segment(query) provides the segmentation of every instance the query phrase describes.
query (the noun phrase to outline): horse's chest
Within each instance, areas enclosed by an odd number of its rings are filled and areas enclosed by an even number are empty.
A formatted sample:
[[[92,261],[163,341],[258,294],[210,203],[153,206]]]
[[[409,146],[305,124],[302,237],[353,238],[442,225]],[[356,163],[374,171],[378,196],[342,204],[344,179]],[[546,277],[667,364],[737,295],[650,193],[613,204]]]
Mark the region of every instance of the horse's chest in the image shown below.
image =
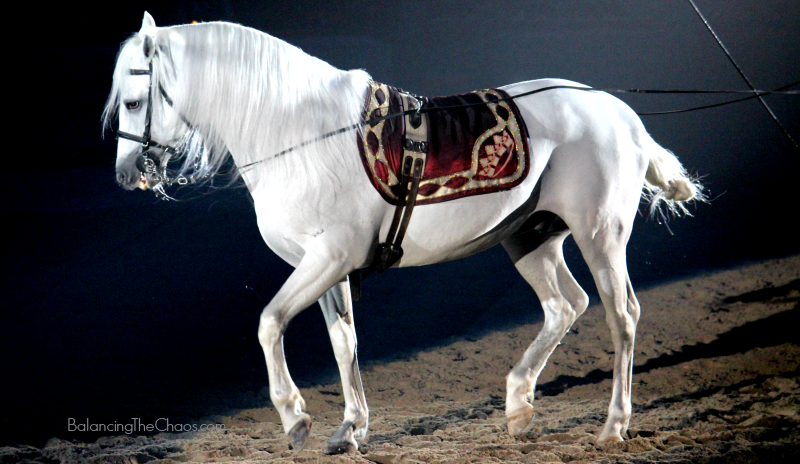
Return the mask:
[[[272,198],[268,196],[254,195],[254,200],[258,226],[262,237],[269,248],[286,262],[296,267],[304,255],[308,240],[313,239],[325,230],[315,221],[308,221],[302,209],[289,207],[292,203],[288,201],[264,201],[264,198]]]
[[[427,114],[428,154],[416,201],[418,205],[442,202],[468,196],[510,189],[520,184],[530,171],[530,154],[526,128],[513,101],[501,101],[507,94],[498,88],[459,95],[421,99]],[[361,159],[372,184],[388,203],[397,204],[400,191],[400,172],[403,156],[404,118],[398,117],[382,121],[374,126],[367,125],[357,139]],[[403,102],[399,90],[386,85],[371,82],[364,114],[365,120],[403,112]]]

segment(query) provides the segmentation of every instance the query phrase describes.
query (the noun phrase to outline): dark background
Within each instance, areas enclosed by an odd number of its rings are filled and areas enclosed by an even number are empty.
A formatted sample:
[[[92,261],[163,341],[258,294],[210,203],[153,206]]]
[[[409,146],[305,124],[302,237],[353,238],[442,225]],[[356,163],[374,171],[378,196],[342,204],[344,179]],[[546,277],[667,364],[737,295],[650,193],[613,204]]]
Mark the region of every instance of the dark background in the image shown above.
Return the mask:
[[[537,78],[562,77],[597,87],[745,89],[744,84],[686,1],[606,1],[414,2],[353,1],[340,5],[303,1],[132,2],[95,8],[68,5],[28,11],[5,40],[4,156],[0,177],[6,227],[0,285],[0,444],[18,442],[41,446],[47,438],[92,439],[92,434],[67,433],[67,418],[97,423],[166,417],[173,423],[237,408],[268,405],[266,369],[256,335],[259,313],[292,270],[262,243],[246,189],[236,187],[186,202],[160,202],[149,192],[125,192],[114,185],[115,142],[110,134],[102,140],[100,118],[120,42],[139,29],[145,8],[161,26],[197,21],[228,20],[256,28],[294,44],[340,68],[365,68],[373,78],[424,95],[450,94]],[[691,209],[696,217],[672,221],[669,227],[638,219],[627,251],[631,276],[636,289],[750,261],[799,253],[796,223],[800,157],[755,100],[686,114],[642,118],[656,141],[675,152],[689,170],[702,176],[713,202]],[[396,270],[366,281],[363,300],[355,305],[360,359],[366,366],[460,338],[541,318],[537,299],[498,247],[465,260],[423,268]],[[699,6],[757,88],[772,89],[800,80],[800,7],[797,1],[698,0]],[[339,381],[321,313],[314,306],[292,322],[285,340],[288,363],[299,386]],[[620,97],[639,112],[682,108],[726,100],[722,96],[626,95]],[[771,96],[766,98],[796,140],[800,140],[798,96]],[[589,274],[571,240],[565,251],[574,274],[590,295],[596,294]]]

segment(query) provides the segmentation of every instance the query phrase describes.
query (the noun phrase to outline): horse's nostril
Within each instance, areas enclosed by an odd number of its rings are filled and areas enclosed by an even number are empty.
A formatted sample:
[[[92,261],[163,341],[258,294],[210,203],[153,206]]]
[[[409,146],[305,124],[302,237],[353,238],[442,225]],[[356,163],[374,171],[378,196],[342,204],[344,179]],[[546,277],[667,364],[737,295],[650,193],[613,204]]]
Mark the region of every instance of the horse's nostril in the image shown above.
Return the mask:
[[[122,185],[126,184],[127,179],[124,173],[118,172],[116,175],[116,179],[118,183]]]

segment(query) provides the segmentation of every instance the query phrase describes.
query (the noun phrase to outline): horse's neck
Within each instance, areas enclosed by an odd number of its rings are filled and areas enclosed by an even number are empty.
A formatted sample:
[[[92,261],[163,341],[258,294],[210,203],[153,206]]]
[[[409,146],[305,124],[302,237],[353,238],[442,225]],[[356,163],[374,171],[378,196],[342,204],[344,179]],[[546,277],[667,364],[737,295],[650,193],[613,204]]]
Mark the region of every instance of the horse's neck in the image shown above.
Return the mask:
[[[206,98],[213,94],[214,106],[211,111],[198,112],[189,117],[195,125],[211,128],[225,145],[239,167],[256,163],[263,164],[276,154],[295,147],[322,134],[355,123],[360,116],[360,109],[369,76],[362,71],[341,71],[275,38],[264,35],[259,37],[274,54],[268,58],[256,57],[251,61],[231,59],[219,64],[217,75],[221,76],[219,82],[202,81],[206,87],[225,86],[226,98],[220,98],[219,88],[204,88],[201,84],[185,89],[184,101]],[[202,60],[205,55],[214,55],[206,50],[187,48],[182,49],[183,56],[179,58],[187,69],[197,69],[197,63],[191,60]],[[317,153],[339,149],[336,140],[326,140],[313,144]],[[248,79],[252,85],[244,86],[232,79]],[[281,158],[288,158],[302,156],[294,151]],[[214,47],[219,45],[205,41],[205,47]],[[266,68],[265,63],[271,68],[266,72],[255,63]],[[325,162],[322,155],[319,162]],[[355,136],[352,144],[355,148]],[[255,171],[261,171],[257,165]]]

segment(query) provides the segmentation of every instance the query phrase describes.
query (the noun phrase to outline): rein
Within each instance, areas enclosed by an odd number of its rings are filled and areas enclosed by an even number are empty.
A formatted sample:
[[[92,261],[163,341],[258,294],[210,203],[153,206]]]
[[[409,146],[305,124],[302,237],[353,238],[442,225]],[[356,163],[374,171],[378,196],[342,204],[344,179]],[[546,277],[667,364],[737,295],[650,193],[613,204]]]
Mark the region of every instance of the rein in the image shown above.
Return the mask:
[[[566,89],[595,92],[649,94],[749,94],[749,96],[731,101],[679,110],[645,113],[636,113],[642,116],[649,115],[672,114],[716,107],[756,98],[760,100],[762,95],[780,94],[785,95],[798,95],[800,91],[788,89],[800,83],[796,82],[771,91],[763,90],[692,90],[670,89],[632,89],[598,88],[583,86],[555,85],[533,90],[515,95],[496,99],[490,102],[483,102],[428,108],[421,104],[415,108],[355,123],[323,134],[276,153],[269,157],[243,165],[238,169],[246,169],[274,158],[282,156],[304,147],[340,134],[359,129],[368,125],[373,127],[377,124],[388,119],[401,118],[411,115],[420,115],[430,112],[466,108],[504,101],[508,101],[550,90]],[[152,89],[153,67],[151,60],[148,69],[129,69],[130,75],[138,76],[145,75],[149,76],[147,109],[144,130],[141,136],[118,130],[116,137],[140,143],[142,147],[135,164],[144,177],[148,175],[159,181],[153,189],[157,197],[164,199],[171,199],[163,188],[177,184],[181,186],[197,182],[193,175],[188,177],[182,175],[172,178],[167,171],[167,165],[170,158],[178,153],[180,148],[160,143],[151,138],[152,107],[153,93]],[[164,100],[170,107],[174,106],[173,101],[159,82],[159,92]],[[152,152],[154,148],[163,151],[165,155],[162,159]],[[183,115],[179,115],[182,120],[190,129],[194,128]]]
[[[276,153],[269,157],[243,165],[240,169],[248,168],[276,157],[282,156],[296,150],[325,139],[369,125],[373,127],[377,124],[388,119],[403,117],[416,113],[421,114],[430,112],[465,108],[510,100],[550,90],[563,89],[616,93],[665,94],[750,94],[750,96],[732,101],[686,109],[651,113],[636,113],[640,115],[654,115],[680,113],[720,106],[772,94],[793,95],[800,94],[797,90],[785,90],[800,84],[798,81],[772,91],[762,90],[691,90],[669,89],[610,89],[561,85],[550,86],[507,97],[497,99],[491,102],[484,102],[428,108],[421,106],[417,108],[394,113],[352,124],[324,134],[300,143],[292,147]]]

